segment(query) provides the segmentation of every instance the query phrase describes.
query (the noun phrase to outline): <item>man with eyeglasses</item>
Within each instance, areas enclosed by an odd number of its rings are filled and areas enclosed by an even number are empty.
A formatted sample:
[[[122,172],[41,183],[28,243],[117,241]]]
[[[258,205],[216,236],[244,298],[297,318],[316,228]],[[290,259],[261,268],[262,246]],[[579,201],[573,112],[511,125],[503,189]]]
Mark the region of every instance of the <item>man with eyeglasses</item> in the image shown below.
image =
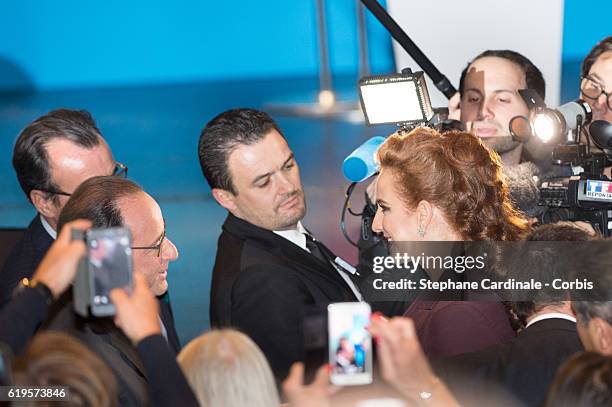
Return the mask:
[[[0,308],[10,300],[14,289],[22,279],[31,277],[40,262],[56,237],[56,228],[59,215],[71,194],[82,182],[91,177],[101,175],[127,175],[127,167],[115,161],[108,145],[102,136],[92,116],[85,110],[58,109],[38,118],[23,129],[17,139],[13,153],[13,165],[20,185],[26,196],[38,212],[10,254],[0,272]]]
[[[587,102],[591,106],[593,113],[593,120],[604,120],[612,123],[612,35],[601,41],[592,49],[584,60],[581,69],[580,97]]]
[[[132,247],[133,271],[144,276],[150,290],[159,298],[168,290],[167,276],[169,264],[178,258],[178,250],[166,235],[165,222],[160,208],[156,201],[139,186],[128,179],[110,176],[97,176],[84,181],[74,192],[64,207],[58,221],[58,230],[74,219],[83,219],[91,221],[93,228],[126,227],[130,231],[132,238]],[[120,405],[148,405],[148,381],[145,367],[132,344],[108,318],[81,318],[75,314],[71,297],[69,292],[59,300],[44,326],[48,329],[59,330],[74,335],[103,359],[115,373],[119,386]],[[166,339],[171,352],[176,354],[181,350],[170,305],[161,299],[159,313],[162,334]]]

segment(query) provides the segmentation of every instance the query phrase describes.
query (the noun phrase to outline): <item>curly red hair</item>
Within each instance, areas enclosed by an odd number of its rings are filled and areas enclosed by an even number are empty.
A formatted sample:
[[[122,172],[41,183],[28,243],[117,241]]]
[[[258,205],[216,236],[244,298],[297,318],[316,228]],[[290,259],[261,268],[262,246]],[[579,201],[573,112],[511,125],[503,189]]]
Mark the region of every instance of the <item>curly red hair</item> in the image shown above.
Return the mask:
[[[391,169],[396,182],[396,190],[409,210],[415,209],[420,201],[427,201],[439,208],[443,213],[447,221],[464,240],[520,240],[529,230],[528,222],[524,215],[513,207],[509,197],[508,188],[502,174],[500,157],[481,142],[479,138],[470,133],[455,131],[440,133],[430,128],[417,128],[408,134],[392,134],[378,150],[377,157],[382,169]]]

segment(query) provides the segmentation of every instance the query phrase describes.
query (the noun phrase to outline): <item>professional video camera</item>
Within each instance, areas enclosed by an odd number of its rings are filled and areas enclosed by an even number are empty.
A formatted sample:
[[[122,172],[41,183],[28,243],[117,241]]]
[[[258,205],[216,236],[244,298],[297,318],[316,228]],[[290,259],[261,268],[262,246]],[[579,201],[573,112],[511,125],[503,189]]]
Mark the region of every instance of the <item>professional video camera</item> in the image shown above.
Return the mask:
[[[527,104],[532,108],[530,117],[518,116],[510,121],[510,132],[515,139],[525,141],[532,137],[537,137],[544,143],[556,145],[552,153],[553,170],[551,175],[543,181],[539,188],[539,205],[545,207],[539,218],[540,223],[551,223],[563,220],[588,222],[605,237],[612,236],[612,181],[604,173],[604,169],[612,164],[612,124],[599,120],[590,124],[589,131],[594,142],[604,152],[592,152],[588,136],[585,144],[581,144],[581,136],[592,117],[590,106],[584,101],[579,99],[563,105],[555,109],[546,108],[544,104],[532,91],[519,91]]]

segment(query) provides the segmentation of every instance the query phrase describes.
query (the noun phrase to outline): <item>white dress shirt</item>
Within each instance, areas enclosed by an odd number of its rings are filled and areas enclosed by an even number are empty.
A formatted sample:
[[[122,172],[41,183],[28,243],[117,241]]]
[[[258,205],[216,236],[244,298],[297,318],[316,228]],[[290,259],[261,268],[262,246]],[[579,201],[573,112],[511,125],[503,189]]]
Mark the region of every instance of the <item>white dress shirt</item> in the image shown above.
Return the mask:
[[[309,234],[300,221],[297,225],[295,229],[286,230],[278,231],[272,231],[277,235],[281,236],[290,241],[309,253],[310,253],[306,245],[306,238],[305,234]],[[363,300],[362,296],[360,292],[346,272],[339,267],[336,263],[331,263],[342,278],[347,284],[353,293],[359,301]]]
[[[576,318],[570,315],[563,313],[556,313],[552,312],[554,313],[545,313],[538,316],[529,321],[527,325],[526,324],[526,328],[541,320],[557,318],[559,319],[563,319],[576,323]]]
[[[39,214],[40,219],[43,227],[47,233],[51,236],[53,240],[56,240],[57,238],[57,233],[51,226],[43,216]]]

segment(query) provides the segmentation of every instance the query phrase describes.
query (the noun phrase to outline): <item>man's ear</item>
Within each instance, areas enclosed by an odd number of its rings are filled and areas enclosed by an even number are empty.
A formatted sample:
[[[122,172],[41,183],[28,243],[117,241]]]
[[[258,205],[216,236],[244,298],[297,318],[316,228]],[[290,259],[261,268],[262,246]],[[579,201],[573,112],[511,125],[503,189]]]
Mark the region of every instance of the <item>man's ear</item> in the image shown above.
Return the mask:
[[[57,207],[53,201],[52,197],[48,197],[48,194],[42,191],[34,189],[30,191],[30,198],[34,206],[38,212],[48,219],[54,218],[57,214]]]
[[[214,198],[219,204],[233,214],[237,207],[235,201],[235,195],[231,192],[223,189],[217,188],[212,188],[212,194]]]
[[[603,354],[608,355],[612,354],[612,326],[602,319],[598,317],[593,317],[589,322],[589,329],[592,340],[598,352]]]

